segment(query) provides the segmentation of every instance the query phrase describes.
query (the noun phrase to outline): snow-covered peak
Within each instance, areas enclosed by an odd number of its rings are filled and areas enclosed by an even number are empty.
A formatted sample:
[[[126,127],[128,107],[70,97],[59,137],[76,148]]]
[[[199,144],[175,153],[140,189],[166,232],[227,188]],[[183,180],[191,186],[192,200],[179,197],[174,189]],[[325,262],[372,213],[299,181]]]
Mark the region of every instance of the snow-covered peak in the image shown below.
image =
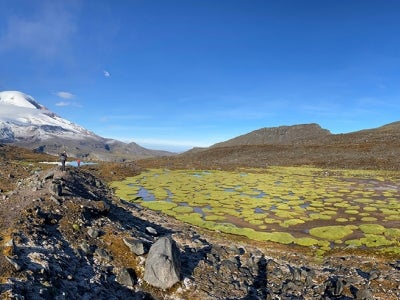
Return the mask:
[[[21,107],[31,108],[38,109],[45,109],[43,106],[38,103],[30,96],[18,91],[2,91],[4,92],[0,92],[0,104],[7,104],[16,106]]]
[[[4,141],[8,141],[12,138],[19,141],[28,139],[43,140],[56,137],[65,139],[80,140],[88,138],[93,138],[98,139],[100,137],[80,126],[58,116],[33,99],[32,97],[17,91],[0,92],[0,142]]]

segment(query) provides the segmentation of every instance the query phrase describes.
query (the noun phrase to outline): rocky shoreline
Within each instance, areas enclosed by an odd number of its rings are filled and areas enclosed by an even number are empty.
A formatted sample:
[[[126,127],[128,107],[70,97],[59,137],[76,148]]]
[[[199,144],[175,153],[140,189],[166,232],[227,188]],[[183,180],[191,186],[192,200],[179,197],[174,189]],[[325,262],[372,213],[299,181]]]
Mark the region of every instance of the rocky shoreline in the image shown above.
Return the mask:
[[[400,258],[388,260],[377,257],[352,254],[337,254],[326,257],[318,261],[291,248],[272,244],[260,244],[233,239],[184,224],[160,213],[148,210],[116,198],[106,184],[86,170],[72,168],[63,173],[56,168],[49,171],[44,171],[20,181],[18,188],[10,193],[0,195],[0,222],[1,236],[0,275],[0,299],[7,299],[283,299],[386,299],[400,299]]]

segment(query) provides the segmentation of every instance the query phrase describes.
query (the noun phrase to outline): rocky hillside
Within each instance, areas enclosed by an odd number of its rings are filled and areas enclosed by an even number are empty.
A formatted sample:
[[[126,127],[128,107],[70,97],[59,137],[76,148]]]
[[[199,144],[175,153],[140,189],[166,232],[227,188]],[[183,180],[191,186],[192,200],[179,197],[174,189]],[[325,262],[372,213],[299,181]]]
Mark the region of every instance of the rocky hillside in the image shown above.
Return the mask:
[[[325,258],[315,259],[305,249],[268,243],[256,243],[241,238],[203,230],[177,221],[160,213],[151,211],[116,198],[103,179],[110,175],[122,176],[121,170],[114,165],[115,169],[108,169],[103,166],[86,166],[79,169],[70,167],[63,173],[57,167],[44,170],[37,169],[29,177],[14,179],[19,182],[14,190],[0,194],[0,299],[372,299],[398,299],[400,295],[400,261],[390,257],[382,258],[372,257],[367,253],[348,251],[330,253]],[[129,174],[133,175],[141,171],[131,163]]]
[[[317,124],[303,124],[299,125],[274,127],[270,128],[262,128],[234,138],[224,142],[218,143],[210,147],[224,147],[248,145],[285,144],[307,143],[311,143],[317,140],[324,138],[332,134],[327,130],[322,128]]]
[[[344,134],[331,134],[315,124],[289,127],[281,127],[269,129],[261,129],[248,134],[208,148],[200,148],[191,150],[177,156],[142,160],[138,163],[144,167],[151,167],[164,166],[170,168],[215,168],[230,169],[240,167],[259,167],[263,168],[273,165],[291,166],[308,165],[326,168],[382,169],[391,170],[400,170],[400,121],[377,128]]]

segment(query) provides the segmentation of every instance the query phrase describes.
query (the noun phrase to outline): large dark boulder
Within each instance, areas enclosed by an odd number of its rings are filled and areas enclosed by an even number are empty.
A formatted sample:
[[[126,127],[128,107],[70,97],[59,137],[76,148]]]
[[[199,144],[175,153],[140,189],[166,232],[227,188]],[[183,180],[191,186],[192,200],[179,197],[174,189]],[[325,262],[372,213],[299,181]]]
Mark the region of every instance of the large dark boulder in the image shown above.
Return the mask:
[[[151,247],[146,260],[145,267],[144,280],[153,286],[163,289],[167,289],[171,287],[180,280],[180,252],[175,242],[170,235],[158,239]]]

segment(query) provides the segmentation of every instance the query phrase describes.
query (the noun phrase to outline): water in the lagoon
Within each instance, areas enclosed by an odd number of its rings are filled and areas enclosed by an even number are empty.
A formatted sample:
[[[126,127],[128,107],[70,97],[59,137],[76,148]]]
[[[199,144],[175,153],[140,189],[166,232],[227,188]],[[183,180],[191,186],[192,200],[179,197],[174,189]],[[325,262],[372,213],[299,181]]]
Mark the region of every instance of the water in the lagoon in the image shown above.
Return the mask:
[[[137,195],[143,199],[145,201],[154,201],[156,200],[154,195],[151,193],[146,189],[142,187],[141,187],[138,192]]]

